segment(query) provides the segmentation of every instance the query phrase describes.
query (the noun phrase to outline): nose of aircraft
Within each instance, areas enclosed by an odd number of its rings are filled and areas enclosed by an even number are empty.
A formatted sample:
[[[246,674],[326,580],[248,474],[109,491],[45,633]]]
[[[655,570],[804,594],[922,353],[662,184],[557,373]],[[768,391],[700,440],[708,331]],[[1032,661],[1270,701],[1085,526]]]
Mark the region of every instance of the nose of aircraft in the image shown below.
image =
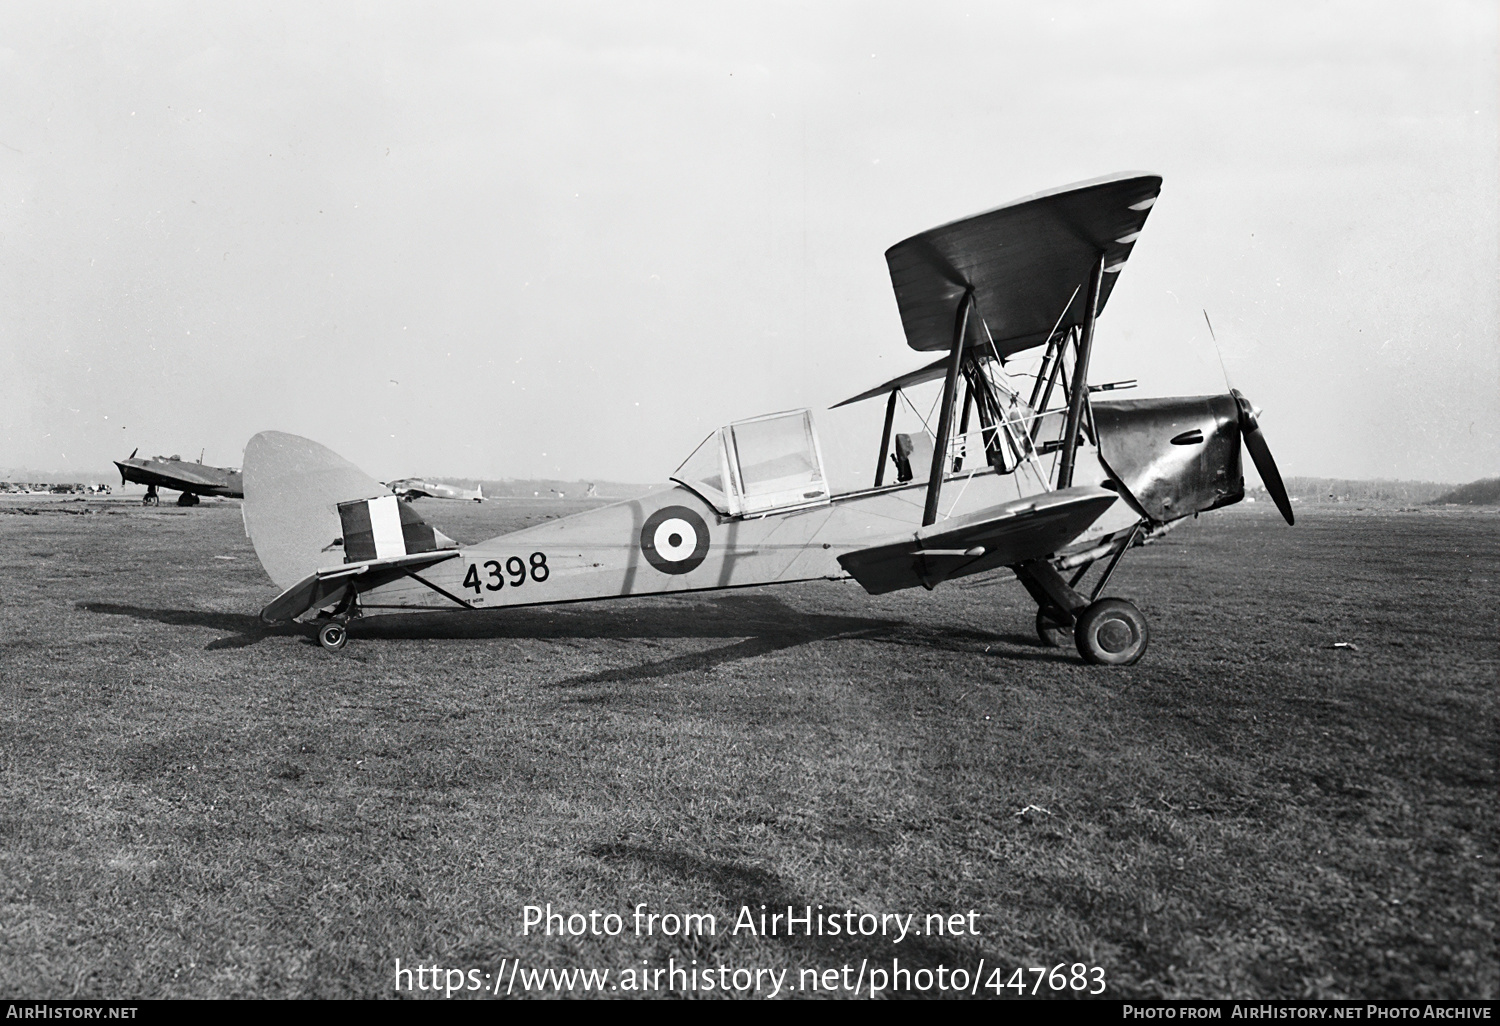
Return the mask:
[[[1239,424],[1244,444],[1267,490],[1288,525],[1294,524],[1294,514],[1283,482],[1268,445],[1258,424],[1257,411],[1246,397],[1237,389],[1231,389],[1231,394],[1237,402],[1239,413]]]

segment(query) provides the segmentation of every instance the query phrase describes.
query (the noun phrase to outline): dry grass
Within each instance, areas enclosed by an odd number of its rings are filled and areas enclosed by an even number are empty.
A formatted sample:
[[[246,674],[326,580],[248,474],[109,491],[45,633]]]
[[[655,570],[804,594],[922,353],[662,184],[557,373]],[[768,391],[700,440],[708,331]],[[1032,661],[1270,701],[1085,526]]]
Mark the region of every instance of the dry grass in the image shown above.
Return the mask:
[[[38,505],[36,516],[0,511],[0,996],[377,996],[391,993],[393,960],[489,969],[502,959],[615,968],[673,956],[794,970],[897,956],[909,965],[1097,963],[1107,968],[1111,996],[1496,997],[1496,514],[1467,511],[1310,512],[1290,531],[1266,508],[1212,514],[1127,559],[1110,591],[1137,599],[1156,631],[1141,666],[1107,671],[1033,644],[1025,592],[1000,579],[871,599],[852,584],[803,585],[713,596],[362,622],[342,655],[323,653],[306,631],[261,629],[254,614],[273,593],[243,536],[235,504],[149,511],[124,503]],[[518,936],[521,905],[548,902],[571,909],[709,911],[726,924],[741,903],[918,912],[979,909],[984,937],[888,941],[750,938],[566,940]],[[422,504],[449,533],[469,541],[582,503]]]

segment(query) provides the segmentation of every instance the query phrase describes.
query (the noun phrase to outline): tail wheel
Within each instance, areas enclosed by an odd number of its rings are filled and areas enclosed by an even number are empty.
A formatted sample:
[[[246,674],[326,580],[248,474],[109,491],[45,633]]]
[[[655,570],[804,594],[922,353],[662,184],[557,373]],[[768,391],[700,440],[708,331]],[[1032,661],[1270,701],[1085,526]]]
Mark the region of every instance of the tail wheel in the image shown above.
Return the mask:
[[[1129,665],[1138,661],[1146,650],[1150,638],[1145,617],[1132,603],[1122,599],[1109,598],[1094,602],[1081,613],[1074,628],[1074,640],[1080,655],[1089,663],[1101,665]]]
[[[347,642],[347,629],[342,623],[328,623],[321,627],[318,634],[319,643],[327,650],[332,651],[340,650]]]
[[[1043,610],[1039,609],[1036,618],[1036,633],[1041,645],[1050,648],[1064,648],[1073,635],[1073,627],[1057,623]]]

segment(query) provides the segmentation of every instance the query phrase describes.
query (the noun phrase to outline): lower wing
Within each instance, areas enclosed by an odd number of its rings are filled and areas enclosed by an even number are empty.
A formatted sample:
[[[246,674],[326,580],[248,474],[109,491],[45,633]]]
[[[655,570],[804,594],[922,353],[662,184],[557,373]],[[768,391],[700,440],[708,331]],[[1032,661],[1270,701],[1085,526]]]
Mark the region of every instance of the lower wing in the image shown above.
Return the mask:
[[[1055,553],[1087,529],[1118,498],[1114,492],[1094,487],[1074,487],[1023,498],[924,527],[911,534],[839,556],[839,564],[871,594],[879,594],[920,585],[929,589],[946,580],[1020,563]]]

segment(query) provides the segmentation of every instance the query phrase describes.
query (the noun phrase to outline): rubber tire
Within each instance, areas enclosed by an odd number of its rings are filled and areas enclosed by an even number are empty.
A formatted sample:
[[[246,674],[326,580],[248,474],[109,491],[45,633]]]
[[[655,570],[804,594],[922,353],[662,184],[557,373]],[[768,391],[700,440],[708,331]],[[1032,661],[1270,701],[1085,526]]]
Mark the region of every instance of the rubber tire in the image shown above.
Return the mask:
[[[143,506],[151,507],[160,506],[160,501],[159,496],[150,494],[144,496],[142,502]]]
[[[318,639],[321,646],[325,649],[331,651],[337,651],[343,648],[348,638],[348,633],[345,625],[337,623],[330,623],[322,626],[318,633]]]
[[[1079,615],[1074,631],[1074,639],[1078,652],[1087,662],[1097,665],[1132,665],[1143,656],[1149,643],[1149,633],[1145,617],[1133,604],[1123,599],[1107,598],[1091,604]]]
[[[189,507],[198,505],[200,501],[196,494],[188,492],[182,492],[177,501],[177,505],[181,507]]]
[[[1073,627],[1059,626],[1040,609],[1038,609],[1035,622],[1036,632],[1039,642],[1043,647],[1052,648],[1063,648],[1072,639]]]

